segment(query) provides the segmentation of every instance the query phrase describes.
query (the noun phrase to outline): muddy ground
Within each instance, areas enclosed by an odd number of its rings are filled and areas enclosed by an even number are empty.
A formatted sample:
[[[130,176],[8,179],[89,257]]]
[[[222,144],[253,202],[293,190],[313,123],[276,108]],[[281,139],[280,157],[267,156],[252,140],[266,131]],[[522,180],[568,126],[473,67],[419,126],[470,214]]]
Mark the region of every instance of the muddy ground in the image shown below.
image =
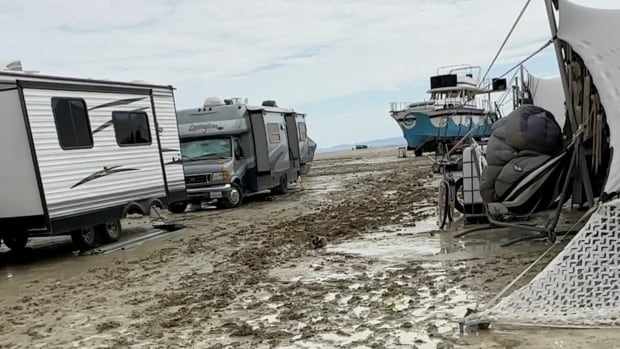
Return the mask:
[[[604,332],[590,332],[498,329],[460,335],[458,323],[467,309],[481,307],[549,246],[544,242],[531,242],[500,249],[500,244],[518,233],[503,231],[491,231],[459,239],[452,238],[454,232],[437,232],[434,213],[435,184],[428,158],[396,159],[396,149],[374,149],[319,156],[311,173],[297,189],[272,201],[253,200],[239,209],[226,211],[207,209],[171,216],[187,228],[129,249],[102,255],[80,256],[74,253],[67,238],[39,244],[33,239],[26,254],[18,257],[4,250],[0,253],[0,312],[0,348],[66,348],[70,347],[149,348],[187,347],[204,348],[530,348],[615,347],[614,336]],[[560,250],[561,246],[517,284],[524,285]],[[124,222],[127,233],[138,233],[146,227],[137,220]]]

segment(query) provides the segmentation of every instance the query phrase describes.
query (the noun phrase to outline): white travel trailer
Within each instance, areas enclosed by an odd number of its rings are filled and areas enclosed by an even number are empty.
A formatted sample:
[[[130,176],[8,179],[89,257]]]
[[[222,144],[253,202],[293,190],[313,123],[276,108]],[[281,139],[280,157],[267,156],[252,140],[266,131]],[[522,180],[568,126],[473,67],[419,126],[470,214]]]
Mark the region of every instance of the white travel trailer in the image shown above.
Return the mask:
[[[48,76],[18,72],[0,71],[0,146],[3,150],[0,154],[0,162],[4,165],[0,171],[0,235],[7,246],[13,249],[24,248],[29,236],[71,234],[75,242],[82,248],[93,247],[98,241],[107,242],[118,240],[120,234],[120,219],[129,213],[147,214],[153,206],[163,207],[187,199],[182,165],[173,90],[172,86],[164,86]]]

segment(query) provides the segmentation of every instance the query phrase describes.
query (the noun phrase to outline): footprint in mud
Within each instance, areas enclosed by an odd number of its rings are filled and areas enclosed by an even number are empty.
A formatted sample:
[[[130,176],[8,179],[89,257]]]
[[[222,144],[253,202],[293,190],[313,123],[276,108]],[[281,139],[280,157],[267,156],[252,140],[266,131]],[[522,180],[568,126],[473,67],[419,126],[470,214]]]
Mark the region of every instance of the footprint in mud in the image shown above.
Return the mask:
[[[237,323],[227,323],[222,326],[223,327],[232,330],[230,334],[231,337],[241,337],[252,336],[256,334],[256,332],[252,327],[252,326],[245,322],[243,322],[239,324]]]
[[[111,330],[117,328],[121,326],[120,322],[112,320],[110,320],[97,324],[96,328],[99,333]]]

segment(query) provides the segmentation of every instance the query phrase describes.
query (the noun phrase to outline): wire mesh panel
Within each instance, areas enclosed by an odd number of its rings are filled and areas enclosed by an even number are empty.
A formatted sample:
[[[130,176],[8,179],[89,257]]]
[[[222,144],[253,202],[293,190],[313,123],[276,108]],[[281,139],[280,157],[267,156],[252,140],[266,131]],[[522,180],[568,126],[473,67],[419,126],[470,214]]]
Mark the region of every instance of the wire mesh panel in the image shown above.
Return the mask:
[[[496,323],[569,327],[599,327],[620,325],[620,200],[615,200],[601,206],[593,215],[584,227],[552,262],[527,285],[505,298],[494,307],[476,317]]]

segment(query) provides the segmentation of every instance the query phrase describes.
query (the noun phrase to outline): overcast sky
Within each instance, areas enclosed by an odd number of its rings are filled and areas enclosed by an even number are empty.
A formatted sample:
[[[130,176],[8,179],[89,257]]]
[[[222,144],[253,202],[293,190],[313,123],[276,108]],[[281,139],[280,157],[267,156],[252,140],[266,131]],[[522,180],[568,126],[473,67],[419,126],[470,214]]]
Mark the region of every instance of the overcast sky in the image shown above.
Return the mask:
[[[0,5],[0,62],[20,59],[26,70],[37,70],[41,73],[120,80],[140,80],[176,86],[177,108],[198,107],[208,96],[245,97],[257,104],[266,99],[276,99],[279,105],[308,113],[309,134],[323,147],[401,135],[399,128],[389,116],[389,102],[424,100],[429,78],[439,66],[466,63],[486,67],[489,63],[525,1],[521,0],[251,0],[101,0],[95,1],[1,0]],[[499,74],[537,48],[550,38],[543,0],[533,0],[493,73]],[[541,76],[552,76],[557,72],[552,50],[546,50],[529,64],[529,70]],[[605,7],[620,7],[619,0],[572,0],[579,3]]]

